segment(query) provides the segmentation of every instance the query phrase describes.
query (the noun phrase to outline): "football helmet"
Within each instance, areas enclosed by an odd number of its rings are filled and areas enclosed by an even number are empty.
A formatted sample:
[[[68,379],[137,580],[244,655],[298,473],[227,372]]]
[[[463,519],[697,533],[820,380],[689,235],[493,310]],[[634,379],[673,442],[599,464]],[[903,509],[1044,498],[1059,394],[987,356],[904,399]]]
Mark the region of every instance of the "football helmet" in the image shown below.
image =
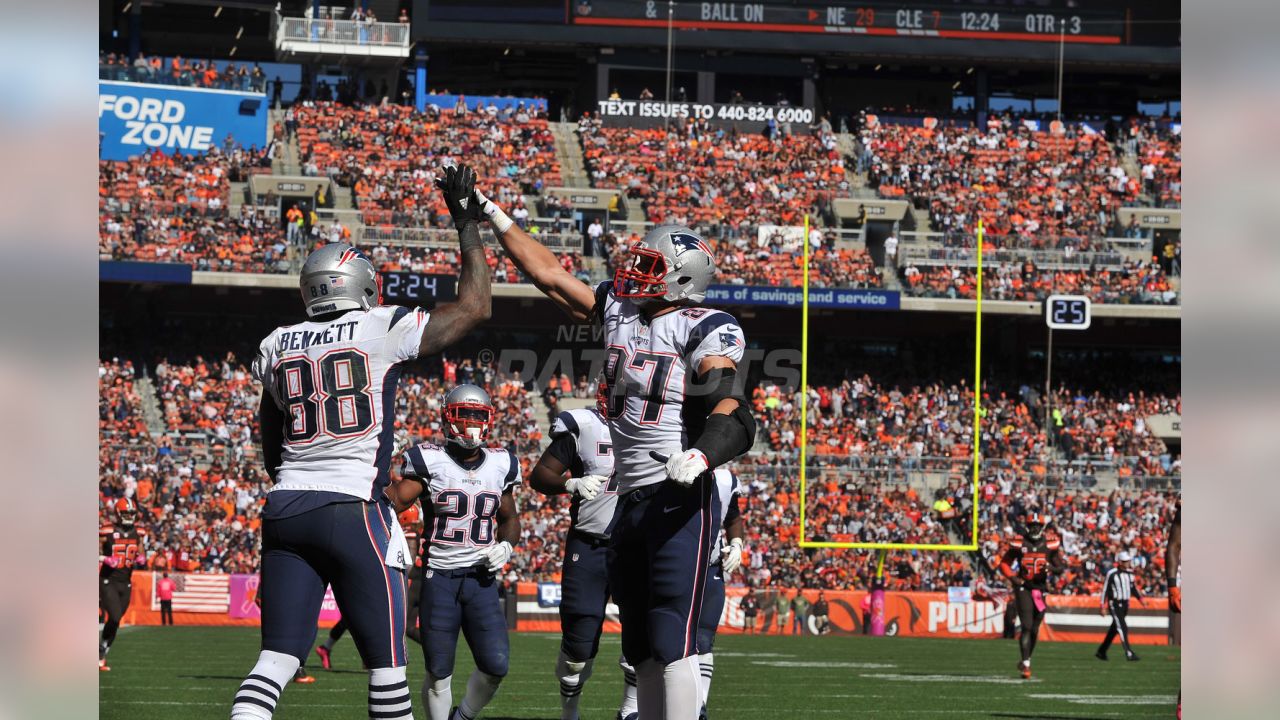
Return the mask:
[[[309,318],[336,311],[358,309],[368,310],[381,303],[381,292],[378,275],[374,266],[367,256],[355,247],[342,243],[331,243],[315,250],[307,258],[303,265],[300,276],[300,291]]]
[[[471,384],[463,384],[456,387],[446,395],[444,413],[444,433],[446,442],[468,450],[473,450],[481,446],[486,442],[491,429],[495,410],[487,393],[479,387]]]
[[[415,502],[406,509],[398,514],[398,519],[403,529],[413,529],[418,527],[421,523],[421,513],[419,505]]]
[[[137,517],[137,511],[135,503],[131,500],[127,498],[119,498],[113,505],[116,516],[119,522],[123,526],[131,526],[135,524]]]
[[[1038,540],[1043,537],[1048,521],[1046,517],[1039,513],[1032,513],[1027,518],[1025,523],[1026,531],[1026,538],[1033,540]]]
[[[614,293],[619,297],[629,298],[641,305],[657,301],[699,303],[705,299],[707,289],[714,277],[716,270],[714,257],[710,248],[698,234],[687,227],[679,225],[663,225],[652,228],[642,240],[630,248],[630,262],[618,267],[614,281]]]

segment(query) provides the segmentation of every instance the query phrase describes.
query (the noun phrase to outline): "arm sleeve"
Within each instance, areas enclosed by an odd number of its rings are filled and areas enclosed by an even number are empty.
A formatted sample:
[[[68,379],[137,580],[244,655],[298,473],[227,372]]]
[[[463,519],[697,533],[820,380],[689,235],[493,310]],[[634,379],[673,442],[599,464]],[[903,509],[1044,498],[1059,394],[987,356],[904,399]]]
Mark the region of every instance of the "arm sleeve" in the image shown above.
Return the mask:
[[[423,334],[429,321],[429,313],[420,308],[395,307],[390,309],[392,313],[388,319],[387,351],[395,363],[417,359]]]
[[[685,347],[685,356],[690,367],[695,372],[702,359],[712,356],[727,357],[736,364],[741,361],[746,347],[744,334],[733,316],[721,311],[714,311],[691,328]]]
[[[430,476],[421,447],[415,445],[402,455],[401,477],[413,478],[421,480],[429,480]]]
[[[252,377],[262,385],[264,391],[268,393],[278,406],[280,405],[279,396],[274,373],[275,357],[275,338],[277,334],[273,333],[261,342],[258,353],[253,362],[251,368]]]
[[[729,498],[724,520],[722,527],[726,526],[733,521],[742,516],[738,500],[738,493],[732,493]]]
[[[518,456],[510,450],[507,450],[509,461],[509,468],[503,482],[503,493],[511,492],[521,482],[521,468]]]

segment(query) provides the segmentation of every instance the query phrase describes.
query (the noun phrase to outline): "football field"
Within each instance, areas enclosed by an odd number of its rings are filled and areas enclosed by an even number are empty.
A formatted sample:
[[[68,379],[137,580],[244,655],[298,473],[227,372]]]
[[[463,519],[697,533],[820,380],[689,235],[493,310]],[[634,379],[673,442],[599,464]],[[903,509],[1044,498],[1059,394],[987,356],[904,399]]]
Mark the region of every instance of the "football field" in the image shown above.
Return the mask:
[[[1055,718],[1059,720],[1109,720],[1113,718],[1172,718],[1179,685],[1180,649],[1162,646],[1138,647],[1141,662],[1125,662],[1120,648],[1113,649],[1109,663],[1096,660],[1091,645],[1041,642],[1034,659],[1035,678],[1027,682],[1016,676],[1017,641],[842,637],[731,636],[719,637],[709,711],[712,718]],[[258,649],[257,628],[139,627],[122,629],[108,659],[113,671],[100,674],[100,717],[104,720],[225,719],[238,684],[255,662]],[[559,718],[558,687],[553,672],[559,641],[558,634],[511,634],[512,669],[484,718]],[[276,716],[282,720],[364,718],[367,677],[348,635],[334,649],[334,671],[322,671],[314,654],[307,662],[317,683],[287,686]],[[594,674],[583,695],[581,713],[584,720],[613,720],[623,684],[616,662],[619,646],[617,635],[604,637]],[[411,643],[409,672],[416,717],[424,717],[418,694],[424,672],[420,648]],[[460,702],[473,664],[463,642],[454,678],[454,702]]]

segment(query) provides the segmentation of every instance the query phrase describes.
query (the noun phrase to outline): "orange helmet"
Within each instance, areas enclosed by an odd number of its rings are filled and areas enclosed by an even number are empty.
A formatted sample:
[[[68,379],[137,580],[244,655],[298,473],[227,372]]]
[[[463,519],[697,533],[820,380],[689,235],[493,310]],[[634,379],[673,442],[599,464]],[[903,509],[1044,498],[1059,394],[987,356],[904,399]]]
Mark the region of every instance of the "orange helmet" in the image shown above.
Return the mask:
[[[113,503],[113,508],[118,519],[121,524],[129,527],[135,523],[137,516],[137,511],[136,506],[133,501],[127,498],[121,498]]]
[[[1048,520],[1046,516],[1038,512],[1035,512],[1028,515],[1025,522],[1026,530],[1026,536],[1030,539],[1037,540],[1043,536],[1045,529],[1048,524]]]
[[[398,517],[400,523],[402,527],[409,527],[418,525],[421,521],[421,512],[418,504],[415,503],[400,513]]]

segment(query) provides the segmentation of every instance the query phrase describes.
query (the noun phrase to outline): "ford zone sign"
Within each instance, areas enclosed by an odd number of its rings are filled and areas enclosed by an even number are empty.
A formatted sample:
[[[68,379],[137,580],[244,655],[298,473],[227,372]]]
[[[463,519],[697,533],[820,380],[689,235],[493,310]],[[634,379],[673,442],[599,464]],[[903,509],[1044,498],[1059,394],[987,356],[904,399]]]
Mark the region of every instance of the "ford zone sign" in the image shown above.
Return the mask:
[[[229,136],[246,148],[266,146],[268,104],[263,94],[121,82],[99,81],[99,106],[100,159],[123,160],[151,151],[166,153],[201,154],[221,143]]]

